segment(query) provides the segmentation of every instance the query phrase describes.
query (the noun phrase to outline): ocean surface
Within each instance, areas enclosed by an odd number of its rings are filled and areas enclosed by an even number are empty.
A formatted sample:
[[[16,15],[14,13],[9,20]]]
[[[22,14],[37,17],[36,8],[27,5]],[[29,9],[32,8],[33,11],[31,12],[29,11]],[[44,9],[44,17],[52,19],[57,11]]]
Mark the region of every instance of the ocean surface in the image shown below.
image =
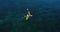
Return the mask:
[[[0,0],[0,32],[60,32],[60,0]],[[27,11],[26,9],[29,8],[29,10],[33,16],[28,19],[30,20],[26,21],[24,16],[26,15]]]

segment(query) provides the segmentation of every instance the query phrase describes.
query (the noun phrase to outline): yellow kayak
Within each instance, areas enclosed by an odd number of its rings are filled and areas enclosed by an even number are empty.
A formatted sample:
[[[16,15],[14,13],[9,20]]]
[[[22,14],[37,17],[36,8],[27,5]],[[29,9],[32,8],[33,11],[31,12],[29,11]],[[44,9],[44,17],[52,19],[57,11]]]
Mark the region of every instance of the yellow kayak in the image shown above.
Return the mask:
[[[29,15],[25,16],[26,18],[27,21],[31,16],[32,18],[32,15]]]

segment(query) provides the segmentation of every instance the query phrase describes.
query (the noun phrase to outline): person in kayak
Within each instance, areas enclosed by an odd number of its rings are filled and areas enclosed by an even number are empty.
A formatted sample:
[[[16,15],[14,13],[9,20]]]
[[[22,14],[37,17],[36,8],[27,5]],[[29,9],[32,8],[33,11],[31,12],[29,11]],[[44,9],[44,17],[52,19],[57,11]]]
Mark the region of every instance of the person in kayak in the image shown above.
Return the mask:
[[[25,16],[26,18],[27,21],[31,16],[32,18],[32,16],[28,8],[27,9],[27,15]]]

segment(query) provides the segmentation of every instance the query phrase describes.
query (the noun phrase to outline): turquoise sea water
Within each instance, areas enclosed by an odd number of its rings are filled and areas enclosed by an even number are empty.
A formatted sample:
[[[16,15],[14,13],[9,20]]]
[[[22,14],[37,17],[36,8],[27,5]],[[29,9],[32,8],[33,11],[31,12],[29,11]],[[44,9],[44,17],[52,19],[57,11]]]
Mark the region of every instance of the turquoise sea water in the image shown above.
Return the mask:
[[[0,0],[0,32],[60,32],[60,0]],[[25,16],[27,12],[26,9],[26,8],[30,8],[28,9],[30,10],[32,15],[34,16],[30,17],[28,21],[26,21],[24,16]]]

